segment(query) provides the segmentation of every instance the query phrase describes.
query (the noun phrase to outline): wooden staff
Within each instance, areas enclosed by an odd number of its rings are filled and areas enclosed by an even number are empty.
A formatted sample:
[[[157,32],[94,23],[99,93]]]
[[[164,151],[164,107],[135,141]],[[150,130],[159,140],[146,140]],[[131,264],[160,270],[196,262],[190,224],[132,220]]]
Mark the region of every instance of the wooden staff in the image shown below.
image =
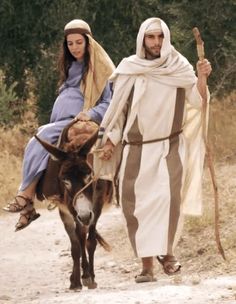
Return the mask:
[[[207,138],[207,123],[206,125],[207,118],[207,114],[206,116],[207,110],[207,77],[204,77],[206,78],[202,80],[205,82],[205,91],[203,95],[202,116],[203,139],[204,141],[206,152],[207,162],[210,173],[211,178],[214,191],[215,211],[215,235],[217,246],[218,249],[224,260],[226,260],[225,254],[222,245],[221,245],[219,229],[219,202],[218,189],[217,185],[215,172],[213,164],[211,149],[208,143]],[[196,41],[197,47],[197,52],[199,60],[203,60],[205,58],[204,49],[204,43],[202,39],[199,31],[197,27],[193,28],[193,33]]]

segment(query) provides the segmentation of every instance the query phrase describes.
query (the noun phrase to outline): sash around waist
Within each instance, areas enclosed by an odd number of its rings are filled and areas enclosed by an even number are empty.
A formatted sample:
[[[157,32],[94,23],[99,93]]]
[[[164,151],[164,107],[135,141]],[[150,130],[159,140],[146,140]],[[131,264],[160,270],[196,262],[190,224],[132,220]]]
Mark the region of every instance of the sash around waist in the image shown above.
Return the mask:
[[[169,139],[171,139],[177,136],[182,133],[183,130],[182,129],[178,131],[173,133],[166,137],[154,139],[143,141],[131,141],[127,142],[125,139],[122,143],[123,146],[128,145],[141,145],[151,143],[157,142]]]

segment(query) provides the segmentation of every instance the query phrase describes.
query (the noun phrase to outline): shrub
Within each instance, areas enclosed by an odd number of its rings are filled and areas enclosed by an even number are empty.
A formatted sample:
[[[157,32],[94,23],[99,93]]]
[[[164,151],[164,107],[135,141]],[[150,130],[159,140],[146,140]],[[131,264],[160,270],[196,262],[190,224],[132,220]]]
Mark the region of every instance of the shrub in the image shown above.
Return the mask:
[[[7,86],[5,82],[4,75],[2,71],[0,71],[0,125],[3,126],[7,126],[9,127],[20,121],[21,113],[23,112],[23,108],[22,103],[19,102],[19,99],[16,94],[14,90],[17,84],[16,82],[15,82],[8,87]]]

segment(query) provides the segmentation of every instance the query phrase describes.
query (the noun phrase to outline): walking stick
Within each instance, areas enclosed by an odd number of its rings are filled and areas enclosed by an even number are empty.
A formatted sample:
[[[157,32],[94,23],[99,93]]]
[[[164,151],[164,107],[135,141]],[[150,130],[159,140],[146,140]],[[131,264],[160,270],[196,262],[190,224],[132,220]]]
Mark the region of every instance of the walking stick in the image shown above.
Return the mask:
[[[203,98],[202,113],[203,138],[205,146],[206,152],[207,162],[210,173],[211,178],[214,191],[215,211],[215,235],[217,246],[219,252],[222,256],[225,261],[226,259],[225,254],[222,245],[221,245],[219,229],[219,202],[218,189],[216,179],[215,172],[213,164],[211,149],[207,140],[207,127],[206,123],[207,101],[207,77],[205,77],[205,90]],[[204,52],[204,43],[202,39],[199,31],[197,27],[193,27],[193,33],[196,41],[197,47],[197,52],[199,60],[203,60],[205,55]]]

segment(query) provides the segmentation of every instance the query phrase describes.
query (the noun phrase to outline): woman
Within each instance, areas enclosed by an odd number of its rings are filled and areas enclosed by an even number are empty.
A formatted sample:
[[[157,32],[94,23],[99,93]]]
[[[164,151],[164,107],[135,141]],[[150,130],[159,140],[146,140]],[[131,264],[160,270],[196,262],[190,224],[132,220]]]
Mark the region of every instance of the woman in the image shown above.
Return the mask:
[[[93,39],[89,25],[84,21],[79,19],[75,19],[66,24],[64,31],[65,35],[61,55],[59,59],[59,66],[61,75],[59,93],[53,107],[49,124],[44,125],[39,128],[37,134],[41,138],[52,143],[56,143],[63,128],[73,119],[86,121],[87,120],[92,120],[100,123],[110,102],[111,97],[111,93],[108,79],[114,68],[113,63],[103,48]],[[39,217],[34,207],[33,202],[35,195],[36,187],[40,177],[47,166],[49,155],[41,145],[35,138],[31,139],[26,147],[23,162],[23,178],[18,193],[11,203],[3,208],[7,212],[21,212],[19,220],[16,226],[16,230],[22,229],[29,225],[29,223]]]

